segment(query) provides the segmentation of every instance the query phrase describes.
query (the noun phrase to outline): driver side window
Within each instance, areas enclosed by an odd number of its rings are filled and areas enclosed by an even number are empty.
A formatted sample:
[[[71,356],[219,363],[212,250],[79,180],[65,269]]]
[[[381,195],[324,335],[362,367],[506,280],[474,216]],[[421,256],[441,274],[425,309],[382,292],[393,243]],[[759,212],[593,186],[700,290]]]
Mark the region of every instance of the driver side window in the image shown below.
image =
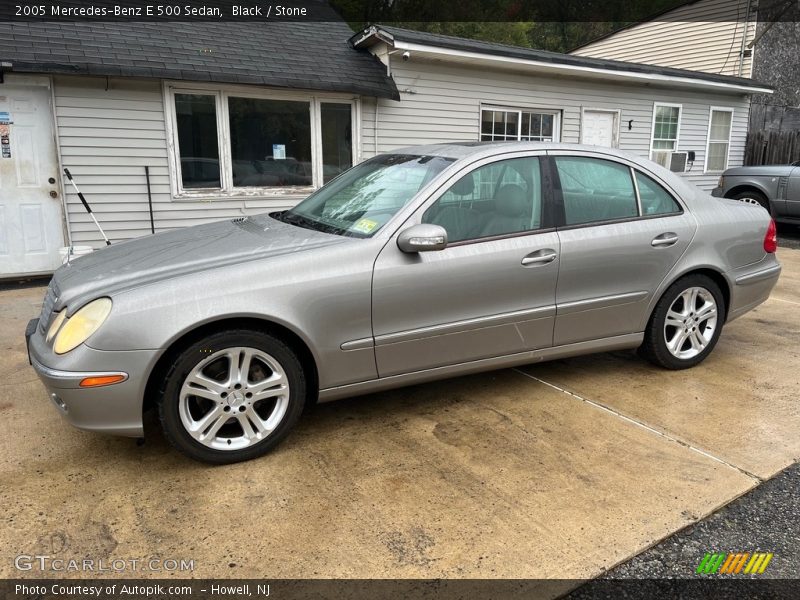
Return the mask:
[[[539,159],[534,156],[500,161],[479,167],[458,180],[423,214],[422,223],[438,224],[447,231],[449,243],[536,230],[541,227],[542,201],[541,175]]]

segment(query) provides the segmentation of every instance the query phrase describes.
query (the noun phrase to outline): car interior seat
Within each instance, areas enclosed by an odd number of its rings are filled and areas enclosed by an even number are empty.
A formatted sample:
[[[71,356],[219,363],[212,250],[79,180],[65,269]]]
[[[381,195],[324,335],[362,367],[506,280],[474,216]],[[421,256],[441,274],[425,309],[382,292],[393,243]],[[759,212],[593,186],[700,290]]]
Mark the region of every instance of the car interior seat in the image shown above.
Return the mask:
[[[484,223],[480,232],[482,237],[528,230],[531,223],[531,200],[525,190],[517,184],[507,184],[500,187],[496,193],[494,200],[494,211]]]
[[[454,201],[443,200],[438,203],[438,208],[433,213],[424,215],[423,222],[439,225],[448,232],[448,241],[452,242],[467,239],[474,238],[480,223],[480,211],[465,207],[458,200]],[[472,194],[475,187],[472,172],[462,178],[451,187],[447,194],[451,193],[457,198],[463,198]]]

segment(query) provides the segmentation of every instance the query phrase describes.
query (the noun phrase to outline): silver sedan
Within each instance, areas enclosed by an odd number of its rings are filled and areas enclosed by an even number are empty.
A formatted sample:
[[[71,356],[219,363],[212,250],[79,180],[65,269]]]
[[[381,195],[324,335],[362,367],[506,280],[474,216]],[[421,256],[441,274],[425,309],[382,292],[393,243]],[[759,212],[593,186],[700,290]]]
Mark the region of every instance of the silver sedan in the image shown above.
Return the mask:
[[[608,149],[554,144],[514,143],[457,143],[408,148],[370,159],[347,171],[290,210],[187,228],[113,245],[58,268],[47,291],[41,316],[28,325],[29,356],[58,410],[77,428],[141,437],[143,410],[157,408],[167,438],[183,453],[205,462],[226,463],[258,457],[284,439],[307,405],[457,375],[601,351],[638,348],[642,357],[666,369],[683,369],[701,363],[717,344],[723,325],[766,300],[779,276],[774,222],[761,206],[712,197],[654,163]]]

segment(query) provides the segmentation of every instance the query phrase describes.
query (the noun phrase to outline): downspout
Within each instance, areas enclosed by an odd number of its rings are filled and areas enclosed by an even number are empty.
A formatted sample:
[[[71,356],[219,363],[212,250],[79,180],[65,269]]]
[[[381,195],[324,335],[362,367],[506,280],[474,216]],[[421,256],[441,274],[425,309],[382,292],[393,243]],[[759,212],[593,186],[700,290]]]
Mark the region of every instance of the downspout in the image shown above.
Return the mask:
[[[379,121],[378,117],[380,97],[376,97],[376,104],[374,114],[374,156],[378,156],[378,126]]]
[[[749,19],[752,0],[747,0],[747,5],[744,22],[744,28],[742,36],[742,41],[739,56],[738,78],[743,76],[743,65],[745,56],[745,52],[747,44],[747,37],[749,29]]]
[[[374,154],[376,157],[379,153],[378,149],[379,137],[379,110],[380,98],[376,96],[376,102],[374,116]],[[386,63],[387,75],[391,78],[391,52],[386,52]]]

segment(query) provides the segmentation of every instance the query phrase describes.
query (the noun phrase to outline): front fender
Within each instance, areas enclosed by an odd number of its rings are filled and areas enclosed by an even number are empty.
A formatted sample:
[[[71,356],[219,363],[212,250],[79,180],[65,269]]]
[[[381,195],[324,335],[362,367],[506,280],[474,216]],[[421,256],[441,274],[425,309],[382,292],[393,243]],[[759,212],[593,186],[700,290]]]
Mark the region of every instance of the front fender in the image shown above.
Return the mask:
[[[358,243],[330,249],[324,254],[285,257],[281,260],[213,269],[127,290],[112,296],[114,305],[107,321],[88,342],[91,347],[102,350],[120,350],[155,349],[163,352],[184,335],[204,325],[229,318],[250,318],[278,324],[292,331],[305,342],[316,361],[321,387],[346,384],[373,378],[376,374],[373,348],[343,351],[342,344],[357,339],[371,338],[371,281],[374,258],[370,249]]]

